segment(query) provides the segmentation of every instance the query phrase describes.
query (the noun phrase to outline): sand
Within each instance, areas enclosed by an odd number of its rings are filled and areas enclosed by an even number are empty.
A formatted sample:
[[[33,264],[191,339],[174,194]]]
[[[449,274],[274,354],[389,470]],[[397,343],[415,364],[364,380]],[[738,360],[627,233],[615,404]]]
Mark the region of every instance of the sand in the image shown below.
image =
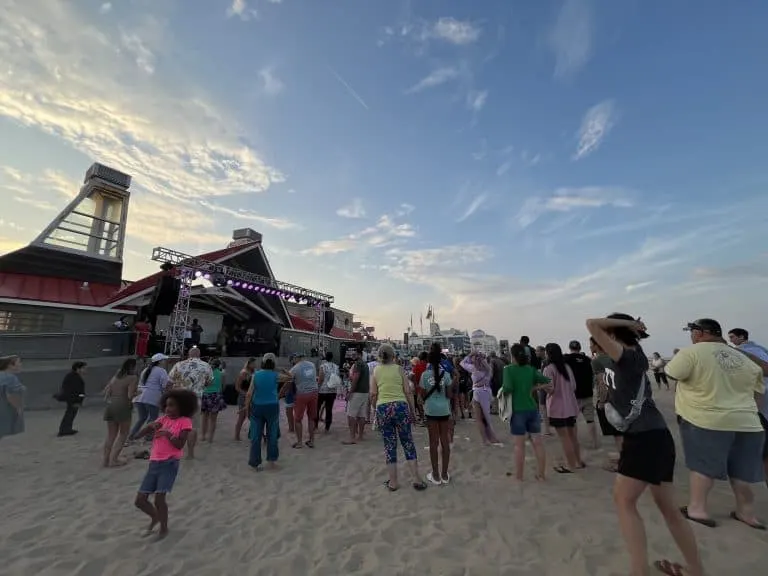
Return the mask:
[[[134,496],[146,469],[146,461],[132,460],[126,468],[105,470],[99,467],[104,427],[98,407],[81,411],[76,424],[79,436],[56,439],[59,412],[28,412],[26,434],[0,440],[0,574],[4,576],[185,576],[218,574],[257,575],[503,575],[626,575],[628,562],[611,500],[612,475],[599,468],[611,444],[606,438],[602,451],[586,451],[587,470],[573,475],[551,474],[545,485],[529,481],[520,486],[505,474],[511,470],[511,446],[502,422],[495,421],[497,431],[505,440],[505,448],[481,448],[472,422],[459,422],[452,466],[453,484],[418,493],[412,489],[402,468],[402,490],[390,494],[381,484],[386,477],[381,441],[374,432],[363,445],[342,446],[343,430],[338,420],[329,436],[319,436],[316,449],[292,450],[286,432],[281,441],[281,471],[255,473],[247,467],[247,444],[230,440],[234,409],[224,412],[216,444],[201,448],[198,461],[184,463],[169,503],[171,535],[162,544],[140,538],[146,518],[133,507]],[[711,513],[723,523],[716,529],[694,526],[710,574],[758,575],[764,573],[768,536],[726,518],[733,504],[726,485],[720,484],[711,498]],[[648,494],[640,509],[646,520],[651,558],[680,558]],[[768,520],[768,499],[765,486],[756,486],[759,516]],[[428,464],[424,429],[416,428],[421,466]],[[685,500],[687,479],[680,466],[677,484],[681,505]],[[670,423],[671,393],[662,392],[659,397]],[[547,439],[548,457],[560,454],[556,440]]]

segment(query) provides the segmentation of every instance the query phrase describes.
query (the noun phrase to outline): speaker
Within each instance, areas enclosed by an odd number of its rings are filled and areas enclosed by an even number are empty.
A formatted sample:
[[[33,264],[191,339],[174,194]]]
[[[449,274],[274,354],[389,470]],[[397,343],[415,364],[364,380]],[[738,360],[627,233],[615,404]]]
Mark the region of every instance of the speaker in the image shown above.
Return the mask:
[[[180,280],[172,276],[163,276],[156,286],[149,306],[154,316],[161,315],[170,315],[172,312],[178,299],[181,284]]]
[[[331,331],[335,324],[335,313],[329,309],[325,309],[323,316],[323,332],[326,334],[330,334]]]

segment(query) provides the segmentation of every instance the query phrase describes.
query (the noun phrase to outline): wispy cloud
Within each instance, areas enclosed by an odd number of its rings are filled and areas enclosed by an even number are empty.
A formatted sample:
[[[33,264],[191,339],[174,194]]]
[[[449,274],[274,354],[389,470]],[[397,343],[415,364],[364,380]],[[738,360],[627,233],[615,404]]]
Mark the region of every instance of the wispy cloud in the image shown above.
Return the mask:
[[[112,9],[112,3],[110,2],[105,2],[100,6],[99,10],[100,14],[105,14],[109,13]]]
[[[527,199],[517,213],[516,222],[520,228],[526,228],[536,222],[540,217],[548,212],[568,212],[581,209],[594,209],[608,206],[616,208],[628,208],[634,205],[632,195],[622,188],[600,187],[585,187],[581,188],[565,188],[557,189],[551,196],[541,197],[532,197]]]
[[[625,292],[631,292],[638,291],[656,284],[655,279],[650,281],[646,281],[633,284],[628,284],[625,288]]]
[[[261,86],[264,93],[269,96],[275,96],[281,93],[285,87],[284,83],[275,75],[273,69],[269,67],[259,70],[259,78],[261,82]]]
[[[383,214],[375,224],[357,232],[338,239],[322,241],[310,248],[303,250],[301,254],[312,255],[336,254],[358,249],[385,248],[405,239],[414,237],[416,233],[415,229],[408,223],[398,223],[391,217]]]
[[[363,99],[351,86],[335,69],[328,65],[328,69],[333,76],[357,102],[367,110],[369,110],[369,106],[367,104]]]
[[[259,214],[252,210],[242,208],[238,209],[234,209],[223,206],[204,200],[199,200],[197,204],[213,212],[222,214],[239,219],[244,220],[252,224],[256,224],[265,225],[275,229],[281,230],[296,229],[301,228],[298,224],[285,218],[275,217],[270,217]]]
[[[592,52],[593,20],[590,0],[565,0],[558,14],[553,27],[548,37],[548,43],[555,56],[555,77],[568,77],[577,73],[590,59]]]
[[[248,4],[246,0],[233,0],[226,13],[228,18],[236,17],[243,21],[248,21],[258,17],[258,13],[255,9],[249,8]]]
[[[486,202],[488,199],[487,193],[481,193],[472,199],[472,200],[457,220],[457,222],[462,222],[466,220],[476,213]]]
[[[362,199],[358,198],[354,198],[350,204],[342,207],[337,210],[337,215],[347,218],[356,219],[365,217],[366,213],[363,204]]]
[[[478,40],[481,34],[481,28],[474,23],[467,21],[462,21],[449,17],[441,17],[430,27],[426,31],[429,37],[440,39],[456,45],[464,45],[473,43]]]
[[[193,84],[179,86],[160,74],[148,75],[139,63],[136,52],[126,51],[121,34],[104,34],[99,20],[89,21],[86,13],[61,0],[30,0],[12,5],[0,4],[0,61],[14,73],[0,75],[0,115],[65,142],[84,155],[131,174],[146,190],[165,198],[196,199],[265,191],[275,182],[285,180],[280,172],[267,164],[248,141],[236,119],[211,104]],[[147,35],[142,28],[122,30],[127,38],[138,38],[153,56],[168,49],[162,25],[157,24]],[[71,54],[88,55],[88,66]]]
[[[32,197],[22,196],[16,196],[12,198],[15,201],[29,206],[37,210],[52,211],[56,210],[56,206],[55,206],[48,201]]]
[[[483,108],[485,106],[488,95],[488,91],[486,90],[481,91],[471,90],[467,96],[467,106],[471,111],[476,112],[480,112]]]
[[[412,86],[406,92],[406,94],[411,94],[420,92],[426,89],[435,87],[456,79],[459,75],[458,69],[451,67],[443,67],[435,70]]]
[[[138,68],[150,76],[155,73],[155,56],[152,51],[148,48],[140,36],[136,33],[129,33],[123,32],[121,35],[121,41],[125,50],[132,55]]]
[[[574,160],[579,160],[587,156],[597,150],[614,126],[616,122],[616,109],[613,100],[606,100],[594,106],[587,111],[584,116],[578,134],[578,143],[576,151],[573,157]]]

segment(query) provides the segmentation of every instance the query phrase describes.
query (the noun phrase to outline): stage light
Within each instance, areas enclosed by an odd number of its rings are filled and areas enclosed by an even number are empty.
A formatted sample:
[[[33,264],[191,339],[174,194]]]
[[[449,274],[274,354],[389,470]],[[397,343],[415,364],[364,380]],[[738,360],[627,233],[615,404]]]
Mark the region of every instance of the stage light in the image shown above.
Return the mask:
[[[233,286],[234,284],[235,283],[231,280],[227,280],[227,285],[229,286]]]
[[[196,278],[200,278],[202,276],[202,272],[198,270],[199,271],[196,271],[194,275],[195,275]]]

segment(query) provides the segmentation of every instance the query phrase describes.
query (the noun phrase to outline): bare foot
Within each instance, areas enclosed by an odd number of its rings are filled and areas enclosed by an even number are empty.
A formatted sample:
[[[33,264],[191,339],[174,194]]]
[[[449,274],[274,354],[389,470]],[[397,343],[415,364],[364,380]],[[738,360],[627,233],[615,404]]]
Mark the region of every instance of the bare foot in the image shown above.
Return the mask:
[[[281,467],[275,462],[268,462],[267,467],[267,471],[276,471],[280,470]]]
[[[155,528],[158,524],[158,520],[152,520],[148,528],[142,533],[142,537],[147,537],[153,534]]]
[[[169,532],[170,531],[166,528],[165,530],[161,529],[159,533],[157,535],[155,539],[156,543],[164,539],[168,536]]]

